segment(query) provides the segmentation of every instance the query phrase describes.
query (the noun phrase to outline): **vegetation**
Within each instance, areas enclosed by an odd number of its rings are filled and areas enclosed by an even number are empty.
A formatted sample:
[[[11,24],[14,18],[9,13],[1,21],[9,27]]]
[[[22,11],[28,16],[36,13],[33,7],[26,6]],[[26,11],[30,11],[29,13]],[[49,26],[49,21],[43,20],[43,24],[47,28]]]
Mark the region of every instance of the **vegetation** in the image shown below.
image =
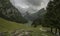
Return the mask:
[[[48,4],[47,8],[47,12],[44,17],[42,21],[40,20],[42,23],[39,24],[45,27],[50,27],[51,28],[51,32],[52,32],[54,27],[56,30],[55,29],[55,34],[57,34],[57,29],[59,29],[59,35],[60,33],[60,22],[59,24],[60,20],[60,0],[52,0],[54,1],[50,1]],[[38,20],[39,20],[39,19],[38,18]],[[38,21],[38,23],[39,23],[39,22]]]
[[[42,12],[40,12],[40,9],[38,13],[33,14],[33,17],[36,14],[38,16],[38,18],[36,18],[35,20],[33,20],[32,26],[27,26],[25,23],[29,22],[24,17],[22,17],[22,15],[21,15],[20,11],[17,10],[10,2],[9,0],[0,0],[0,32],[5,32],[6,30],[8,33],[17,29],[32,30],[33,32],[31,33],[32,36],[45,36],[46,34],[47,36],[55,36],[53,34],[51,34],[53,32],[53,28],[55,28],[55,33],[54,34],[57,34],[57,32],[58,30],[57,29],[59,29],[59,35],[60,35],[60,0],[53,0],[53,1],[51,1],[48,4],[47,8],[46,8],[47,10],[44,10],[44,8],[43,9]],[[49,32],[48,33],[44,31],[40,30],[40,28],[43,28],[39,26],[38,25],[44,26],[43,27],[49,27],[50,29],[49,29],[51,32]],[[43,12],[43,10],[46,12],[47,11],[47,13],[46,14],[45,13],[41,15],[40,13],[42,13]],[[29,16],[27,16],[30,17],[30,20],[32,17]],[[27,13],[27,15],[30,15]],[[14,21],[13,23],[12,21]],[[16,22],[18,22],[17,24]],[[33,28],[32,26],[34,26]],[[5,33],[6,35],[7,33]],[[5,18],[3,19],[3,18]],[[8,19],[6,20],[6,19]],[[36,27],[34,28],[34,27]],[[38,14],[38,15],[37,14]],[[9,21],[10,20],[10,21]],[[45,29],[46,29],[46,28]],[[50,34],[51,34],[51,35]]]
[[[34,31],[30,34],[33,36],[46,36],[44,35],[50,36],[54,36],[54,35],[48,32],[45,32],[39,29],[39,28],[43,28],[41,27],[40,26],[35,28],[30,26],[26,26],[25,24],[22,24],[14,22],[8,21],[4,19],[0,18],[0,32],[5,32],[6,31],[8,32],[4,34],[7,35],[8,33],[17,29],[22,29],[32,31]]]
[[[56,33],[55,34],[57,33],[57,28],[60,29],[60,26],[59,27],[60,24],[59,21],[60,21],[60,7],[59,7],[60,6],[60,0],[54,0],[54,1],[51,1],[48,3],[48,6],[47,6],[47,12],[45,16],[45,22],[47,26],[51,27],[51,28],[56,28],[56,31],[55,31]],[[51,31],[53,30],[51,29]],[[59,31],[60,31],[60,30]],[[59,33],[60,33],[60,32]]]

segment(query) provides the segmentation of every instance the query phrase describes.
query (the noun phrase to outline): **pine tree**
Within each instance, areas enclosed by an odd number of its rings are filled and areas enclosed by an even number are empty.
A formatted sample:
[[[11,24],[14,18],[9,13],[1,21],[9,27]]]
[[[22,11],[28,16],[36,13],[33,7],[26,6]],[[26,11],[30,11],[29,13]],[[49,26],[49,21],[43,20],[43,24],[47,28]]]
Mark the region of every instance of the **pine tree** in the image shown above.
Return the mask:
[[[45,20],[45,25],[47,25],[47,26],[56,28],[60,29],[60,0],[53,0],[55,1],[50,1],[48,4],[47,8],[47,12],[44,19],[45,19],[44,22]],[[56,30],[57,32],[57,29]],[[59,31],[59,33],[60,33],[60,32]]]

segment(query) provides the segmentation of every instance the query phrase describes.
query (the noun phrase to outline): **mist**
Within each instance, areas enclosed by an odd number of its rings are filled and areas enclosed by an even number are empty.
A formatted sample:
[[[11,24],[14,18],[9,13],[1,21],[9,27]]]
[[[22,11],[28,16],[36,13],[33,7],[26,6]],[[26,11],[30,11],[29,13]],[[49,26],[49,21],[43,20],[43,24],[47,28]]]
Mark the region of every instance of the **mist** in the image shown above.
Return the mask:
[[[29,14],[31,14],[35,13],[39,10],[43,8],[45,8],[46,10],[47,5],[49,1],[50,0],[10,0],[10,1],[12,4],[14,6],[20,11],[22,15],[26,15],[24,14],[28,11]]]

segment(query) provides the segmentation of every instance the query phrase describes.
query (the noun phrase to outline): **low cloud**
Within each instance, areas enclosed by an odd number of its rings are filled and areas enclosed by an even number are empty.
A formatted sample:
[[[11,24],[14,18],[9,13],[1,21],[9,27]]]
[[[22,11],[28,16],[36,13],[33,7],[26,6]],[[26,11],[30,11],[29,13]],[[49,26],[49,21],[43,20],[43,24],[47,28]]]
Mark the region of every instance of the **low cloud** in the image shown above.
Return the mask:
[[[20,11],[22,12],[20,13],[25,13],[27,10],[29,13],[34,13],[36,11],[40,10],[41,8],[45,8],[47,5],[49,1],[50,0],[10,0],[13,5]],[[31,11],[32,12],[30,12],[30,11]]]

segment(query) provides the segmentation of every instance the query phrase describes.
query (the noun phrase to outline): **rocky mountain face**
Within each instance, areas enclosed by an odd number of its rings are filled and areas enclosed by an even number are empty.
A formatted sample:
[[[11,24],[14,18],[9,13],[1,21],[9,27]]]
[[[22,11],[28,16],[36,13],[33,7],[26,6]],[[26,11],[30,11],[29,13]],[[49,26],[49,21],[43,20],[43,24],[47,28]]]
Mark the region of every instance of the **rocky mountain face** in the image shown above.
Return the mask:
[[[32,20],[32,21],[38,18],[42,18],[46,12],[47,11],[43,8],[37,12],[33,14],[29,14],[28,11],[24,17],[28,19],[28,20]]]
[[[22,16],[20,12],[21,11],[19,11],[11,4],[9,0],[0,0],[0,17],[10,20],[18,22],[24,22],[28,21],[24,18]]]

